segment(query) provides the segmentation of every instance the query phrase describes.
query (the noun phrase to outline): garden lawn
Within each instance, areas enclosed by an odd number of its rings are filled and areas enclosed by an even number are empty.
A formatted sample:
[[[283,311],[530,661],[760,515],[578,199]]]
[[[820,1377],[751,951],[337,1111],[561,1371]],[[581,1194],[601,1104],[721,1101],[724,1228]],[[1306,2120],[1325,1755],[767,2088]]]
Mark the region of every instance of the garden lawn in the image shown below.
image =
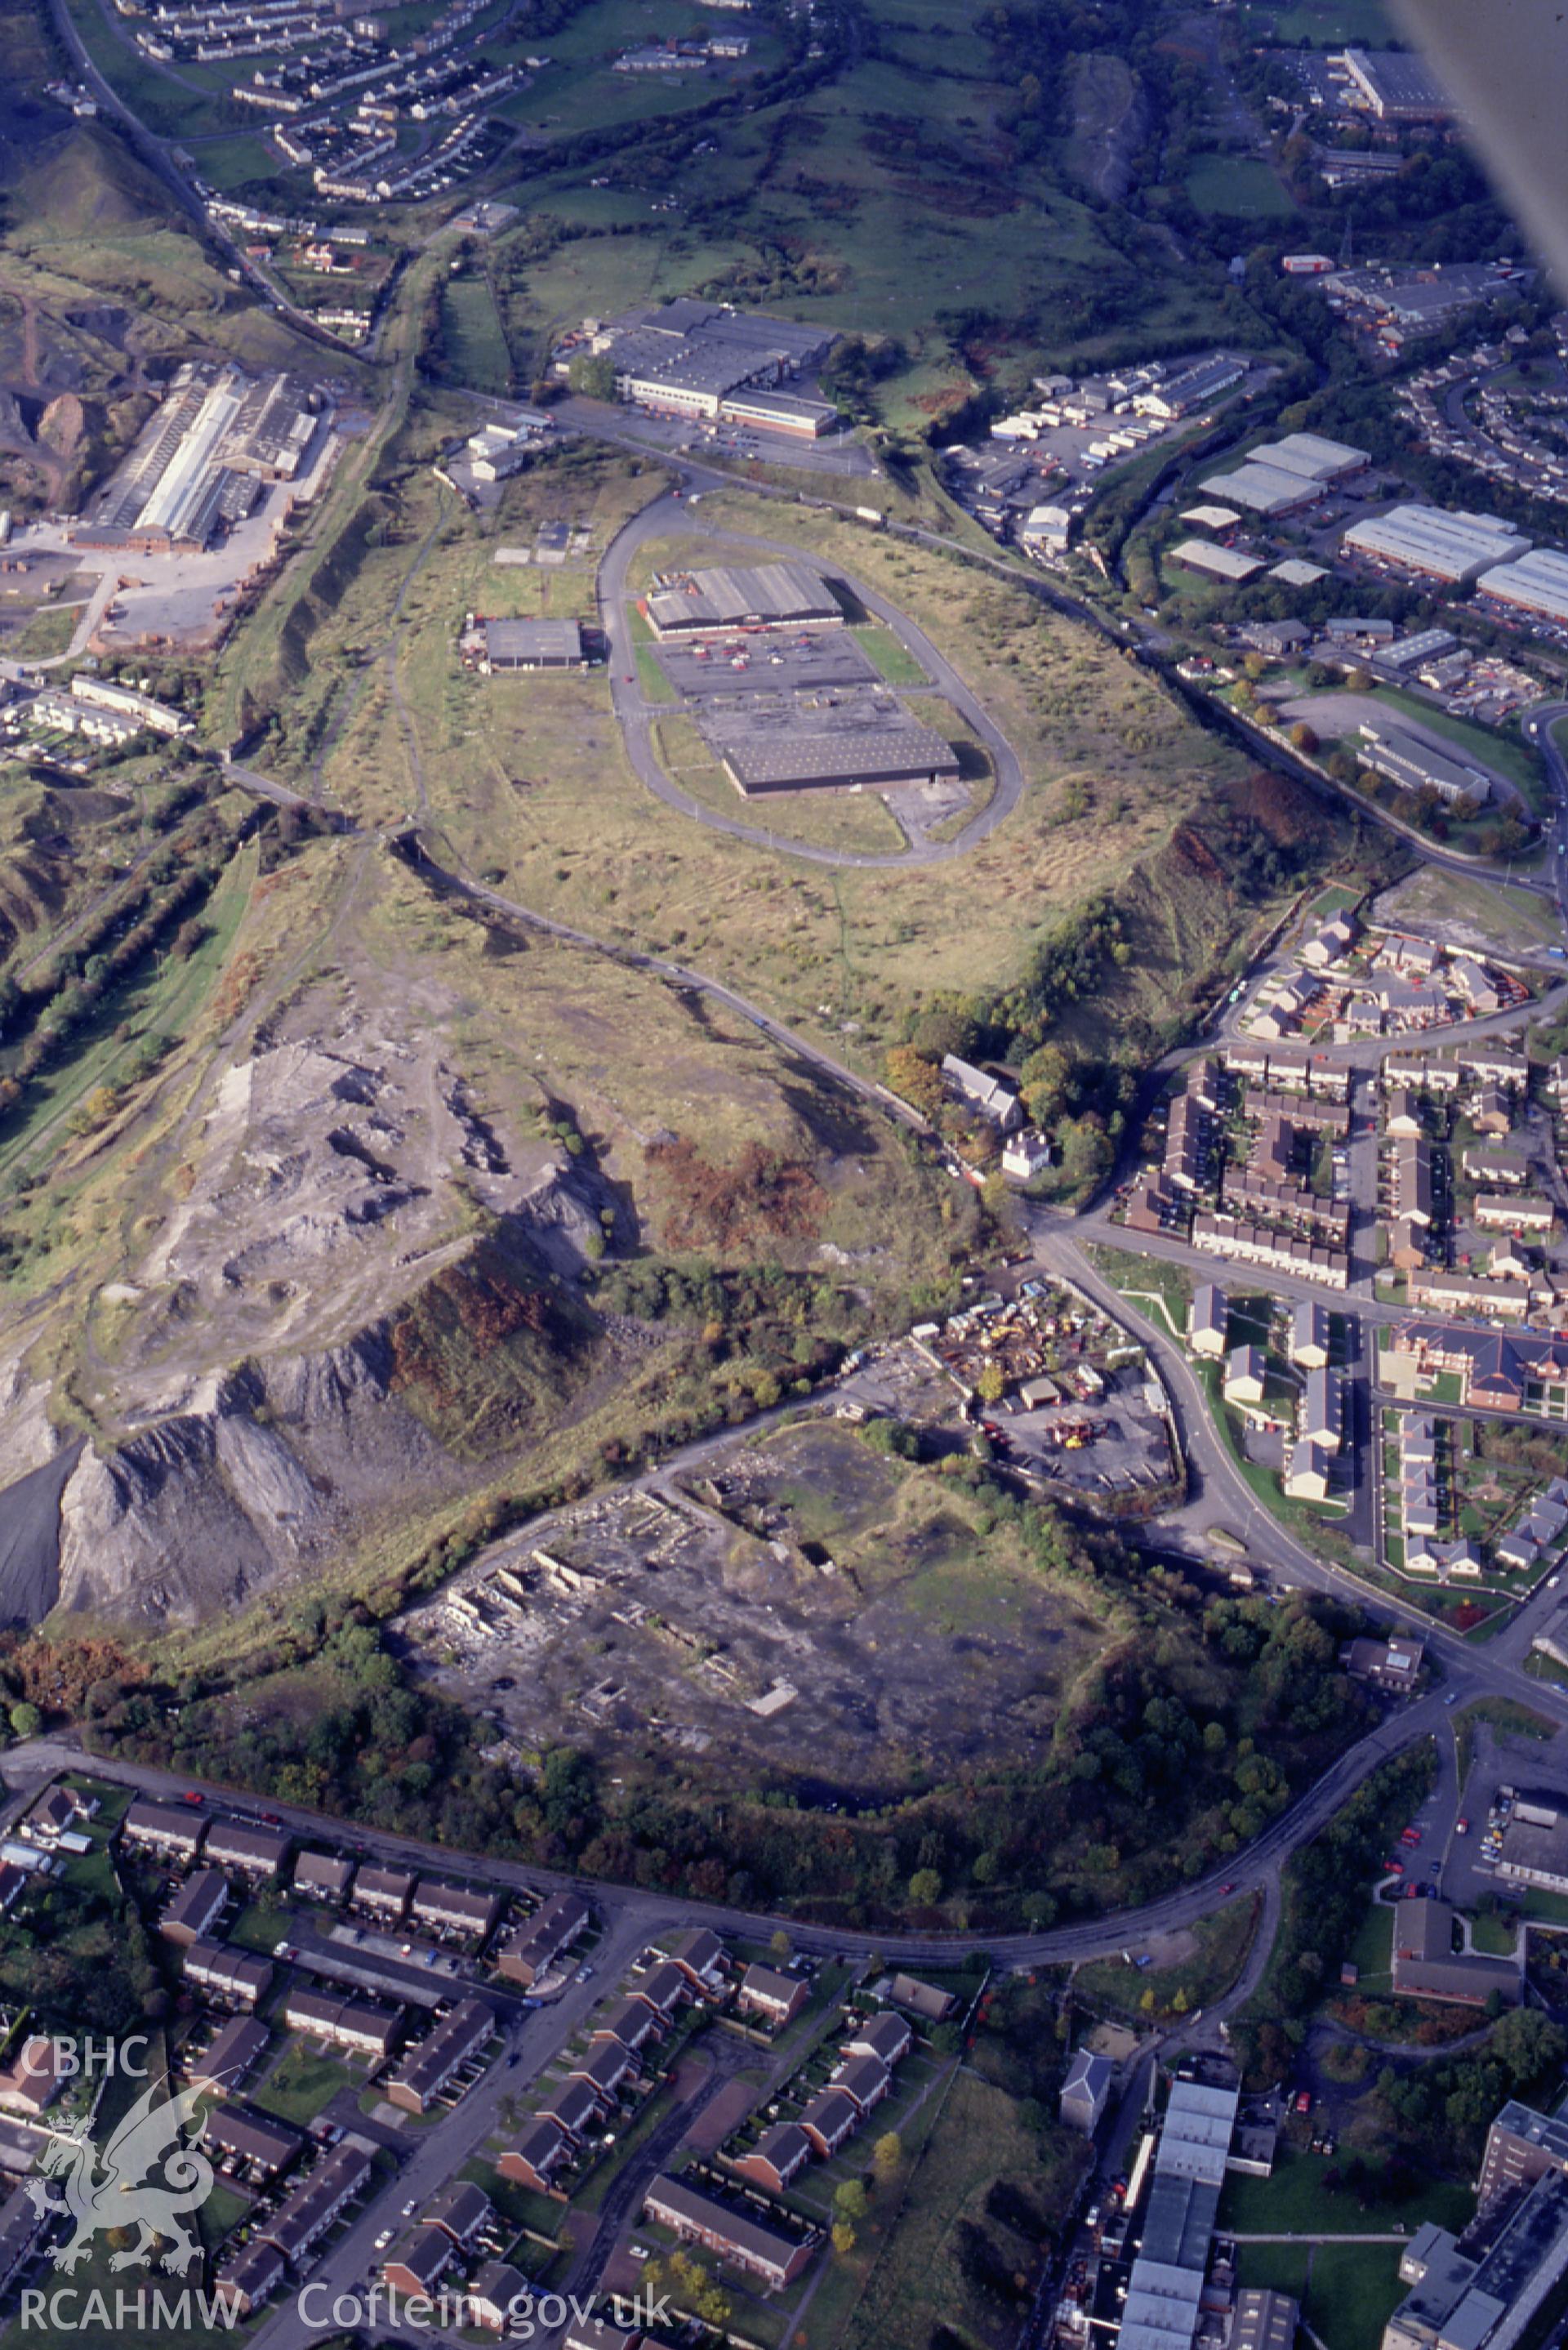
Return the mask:
[[[1341,2236],[1389,2230],[1429,2219],[1458,2232],[1473,2214],[1473,2196],[1469,2187],[1457,2181],[1423,2182],[1407,2201],[1390,2202],[1377,2194],[1376,2165],[1367,2165],[1371,2176],[1360,2200],[1347,2186],[1332,2192],[1324,2187],[1324,2174],[1345,2168],[1341,2161],[1301,2152],[1282,2141],[1272,2175],[1267,2180],[1229,2173],[1222,2190],[1219,2223],[1221,2230],[1251,2234]],[[1339,2350],[1338,2336],[1324,2335]]]

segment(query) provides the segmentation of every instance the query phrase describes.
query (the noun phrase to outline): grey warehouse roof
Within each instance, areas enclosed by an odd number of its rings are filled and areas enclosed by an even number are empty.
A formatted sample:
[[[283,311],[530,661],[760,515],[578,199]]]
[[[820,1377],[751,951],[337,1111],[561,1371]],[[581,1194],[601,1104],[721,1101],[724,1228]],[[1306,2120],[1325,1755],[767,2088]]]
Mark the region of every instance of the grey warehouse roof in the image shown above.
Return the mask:
[[[680,583],[654,590],[647,599],[649,617],[657,629],[721,628],[749,623],[842,619],[841,609],[822,576],[804,564],[782,561],[753,567],[725,566],[686,575]]]

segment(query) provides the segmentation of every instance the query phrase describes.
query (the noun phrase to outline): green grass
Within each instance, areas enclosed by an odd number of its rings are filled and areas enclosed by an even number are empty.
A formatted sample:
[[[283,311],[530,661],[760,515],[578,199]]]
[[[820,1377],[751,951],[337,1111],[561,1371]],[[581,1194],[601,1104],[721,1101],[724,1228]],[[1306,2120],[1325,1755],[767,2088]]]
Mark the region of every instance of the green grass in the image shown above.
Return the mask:
[[[50,660],[67,652],[81,616],[81,607],[52,603],[35,611],[20,631],[5,639],[5,651],[10,658],[26,660]]]
[[[1523,1915],[1529,1918],[1544,1924],[1560,1925],[1568,1924],[1568,1898],[1534,1888],[1525,1888]]]
[[[133,977],[104,997],[94,1017],[78,1033],[70,1055],[32,1078],[16,1109],[0,1126],[0,1170],[25,1159],[61,1118],[99,1087],[114,1084],[130,1069],[140,1041],[151,1035],[179,1035],[196,1012],[221,969],[246,905],[257,866],[253,846],[234,857],[209,899],[202,919],[210,926],[207,939],[187,958],[180,959],[161,949],[146,958]]]
[[[278,182],[286,177],[279,162],[260,136],[239,134],[233,138],[203,141],[199,153],[201,173],[223,194],[252,183]],[[234,68],[231,67],[226,69],[232,80]]]
[[[1199,212],[1251,220],[1282,219],[1293,216],[1294,209],[1271,166],[1258,159],[1212,154],[1199,157],[1189,170],[1186,182],[1188,194]]]
[[[852,2303],[828,2331],[814,2311],[807,2332],[811,2340],[837,2341],[845,2350],[888,2350],[888,2345],[925,2342],[939,2324],[951,2327],[962,2339],[991,2340],[986,2301],[978,2293],[964,2248],[977,2229],[993,2231],[986,2209],[1000,2180],[1016,2181],[1032,2203],[1049,2214],[1064,2208],[1088,2157],[1084,2141],[1054,2129],[1039,2139],[1021,2126],[1014,2100],[968,2073],[956,2073],[938,2110],[939,2092],[920,2109],[910,2140],[925,2123],[923,2145],[905,2147],[914,2157],[906,2178],[881,2191],[851,2262],[836,2264],[838,2304]],[[881,2204],[891,2202],[902,2192],[895,2215],[884,2219]],[[857,2270],[864,2279],[857,2298],[851,2293]],[[1034,2247],[1012,2251],[1012,2261],[1030,2257]]]
[[[1473,1947],[1478,1952],[1491,1956],[1511,1956],[1514,1953],[1516,1938],[1512,1927],[1498,1917],[1490,1915],[1480,1915],[1471,1920],[1471,1939]]]
[[[443,289],[441,317],[444,371],[466,388],[504,395],[512,385],[512,363],[504,332],[488,280],[477,275],[450,280]]]
[[[211,2189],[201,2208],[199,2224],[203,2245],[210,2250],[222,2242],[240,2222],[251,2208],[250,2199],[218,2182]]]
[[[1266,2179],[1228,2173],[1221,2193],[1219,2219],[1220,2229],[1248,2234],[1318,2235],[1327,2237],[1380,2232],[1428,2219],[1459,2230],[1472,2214],[1473,2196],[1461,2182],[1424,2180],[1407,2201],[1389,2201],[1377,2191],[1378,2163],[1368,2163],[1368,2186],[1360,2200],[1347,2189],[1326,2192],[1323,2183],[1326,2172],[1344,2169],[1342,2159],[1311,2155],[1282,2140],[1272,2176]]]
[[[112,30],[98,0],[67,0],[67,12],[92,61],[129,107],[155,135],[193,139],[224,130],[228,110],[220,99],[199,98],[171,80]]]
[[[634,162],[609,161],[610,187],[593,188],[607,161],[590,153],[567,167],[541,153],[524,159],[512,197],[576,232],[551,253],[531,253],[517,307],[540,341],[549,325],[709,285],[761,303],[776,281],[780,253],[792,256],[791,280],[770,298],[811,321],[898,336],[910,354],[909,369],[878,391],[888,421],[929,424],[932,403],[963,396],[974,380],[939,315],[958,289],[984,282],[988,309],[1018,324],[1012,358],[1092,350],[1120,327],[1087,328],[1085,296],[1115,279],[1123,307],[1140,307],[1140,325],[1198,342],[1223,335],[1214,286],[1177,272],[1146,272],[1144,283],[1104,235],[1096,215],[1054,172],[1016,160],[997,123],[1010,94],[972,21],[958,41],[937,37],[949,22],[877,0],[873,36],[861,58],[788,105],[703,125],[717,150],[697,163],[678,155],[667,182],[679,208],[649,218],[650,188]],[[676,124],[722,86],[682,75],[667,89],[603,69],[613,40],[655,29],[644,13],[592,5],[549,38],[554,66],[503,112],[556,140],[657,116]],[[748,19],[757,64],[778,57],[763,18]],[[695,224],[684,206],[700,196],[724,203],[723,220]],[[686,5],[659,11],[657,31],[676,33],[690,16]]]
[[[1352,884],[1334,882],[1317,893],[1305,911],[1303,920],[1303,934],[1327,921],[1336,913],[1359,908],[1366,892]]]
[[[228,1929],[227,1939],[260,1954],[270,1956],[277,1941],[286,1936],[290,1919],[288,1910],[275,1895],[265,1895],[246,1904],[234,1925]]]
[[[253,2101],[260,2107],[296,2125],[307,2126],[342,2089],[357,2091],[359,2084],[344,2061],[299,2041],[292,2042],[264,2085],[253,2093]]]
[[[1379,2350],[1386,2321],[1409,2290],[1398,2279],[1399,2247],[1392,2245],[1338,2245],[1314,2248],[1302,2317],[1320,2341],[1337,2350]],[[1424,2199],[1420,2218],[1434,2217]],[[1468,2218],[1469,2197],[1463,2197]]]
[[[665,704],[673,703],[678,698],[675,690],[663,671],[651,647],[639,643],[634,649],[636,666],[643,699],[649,702]]]
[[[1304,2293],[1310,2248],[1303,2245],[1269,2244],[1243,2244],[1237,2246],[1236,2282],[1239,2289],[1273,2290],[1286,2293],[1300,2303]]]
[[[1357,1991],[1386,1990],[1391,1982],[1393,1911],[1387,1904],[1369,1901],[1366,1912],[1348,1955],[1358,1970]]]
[[[855,626],[851,632],[885,680],[894,686],[922,685],[929,682],[926,671],[892,630],[877,624]]]
[[[1137,1306],[1158,1329],[1164,1323],[1175,1336],[1185,1339],[1195,1281],[1190,1272],[1171,1263],[1100,1243],[1090,1243],[1087,1252],[1092,1263],[1110,1285]]]
[[[1247,41],[1263,40],[1293,47],[1304,40],[1320,48],[1354,44],[1385,47],[1394,36],[1395,28],[1382,0],[1241,0],[1239,28]]]

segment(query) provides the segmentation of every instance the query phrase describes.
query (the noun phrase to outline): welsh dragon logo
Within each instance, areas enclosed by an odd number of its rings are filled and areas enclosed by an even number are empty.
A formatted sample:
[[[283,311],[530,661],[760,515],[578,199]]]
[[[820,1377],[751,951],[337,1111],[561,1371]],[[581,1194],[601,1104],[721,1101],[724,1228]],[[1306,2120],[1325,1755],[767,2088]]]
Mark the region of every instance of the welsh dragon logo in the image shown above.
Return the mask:
[[[153,2082],[127,2112],[101,2153],[92,2138],[83,2134],[52,2140],[39,2161],[42,2177],[28,2181],[28,2193],[43,2214],[67,2214],[74,2223],[74,2234],[54,2256],[57,2268],[69,2272],[87,2256],[99,2230],[136,2230],[137,2241],[109,2257],[112,2271],[151,2262],[160,2248],[169,2269],[182,2274],[201,2257],[201,2244],[183,2217],[204,2203],[213,2185],[213,2164],[199,2147],[206,2119],[195,2120],[202,2090],[188,2086],[169,2098],[160,2098]],[[63,2197],[54,2196],[46,2181],[56,2178],[63,2182]],[[182,2135],[197,2123],[190,2144]]]

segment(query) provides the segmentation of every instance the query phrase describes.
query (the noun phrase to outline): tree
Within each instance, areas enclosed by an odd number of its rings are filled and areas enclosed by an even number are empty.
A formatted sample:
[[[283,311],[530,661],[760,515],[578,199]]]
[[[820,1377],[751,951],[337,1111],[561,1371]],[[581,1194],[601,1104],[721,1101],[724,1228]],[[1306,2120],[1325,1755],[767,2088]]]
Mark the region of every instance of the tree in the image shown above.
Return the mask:
[[[1289,738],[1293,745],[1305,755],[1314,754],[1320,747],[1319,738],[1314,729],[1303,720],[1296,723],[1291,729]]]
[[[580,352],[571,360],[568,370],[568,380],[571,390],[579,395],[602,400],[613,400],[616,393],[616,371],[613,360],[609,353]]]
[[[36,1735],[42,1724],[42,1716],[38,1708],[30,1702],[22,1701],[11,1706],[8,1718],[12,1731],[20,1739],[29,1739]]]
[[[903,2158],[902,2141],[897,2132],[888,2131],[877,2139],[873,2151],[873,2167],[879,2180],[886,2181],[898,2169]]]
[[[943,1107],[945,1097],[937,1065],[908,1045],[892,1046],[885,1056],[884,1070],[886,1080],[891,1089],[929,1118],[936,1118]]]
[[[998,1404],[1005,1391],[1007,1382],[1000,1365],[989,1360],[981,1367],[976,1382],[976,1390],[982,1401],[989,1404]]]
[[[1047,1126],[1060,1114],[1064,1106],[1072,1072],[1067,1055],[1058,1045],[1044,1044],[1024,1060],[1020,1070],[1021,1089],[1028,1112],[1037,1125]]]
[[[774,1930],[770,1942],[770,1951],[774,1960],[782,1964],[787,1961],[792,1953],[793,1945],[789,1934],[782,1927]]]
[[[868,2207],[868,2200],[865,2187],[859,2179],[852,2178],[845,2180],[836,2188],[834,2197],[835,2208],[841,2219],[853,2222],[864,2219]]]
[[[854,2249],[857,2241],[856,2230],[846,2221],[840,2220],[834,2223],[831,2233],[834,2251],[841,2257],[846,2257]]]
[[[933,1868],[920,1868],[912,1875],[909,1883],[909,1898],[919,1908],[929,1908],[937,1904],[941,1897],[941,1879]]]

